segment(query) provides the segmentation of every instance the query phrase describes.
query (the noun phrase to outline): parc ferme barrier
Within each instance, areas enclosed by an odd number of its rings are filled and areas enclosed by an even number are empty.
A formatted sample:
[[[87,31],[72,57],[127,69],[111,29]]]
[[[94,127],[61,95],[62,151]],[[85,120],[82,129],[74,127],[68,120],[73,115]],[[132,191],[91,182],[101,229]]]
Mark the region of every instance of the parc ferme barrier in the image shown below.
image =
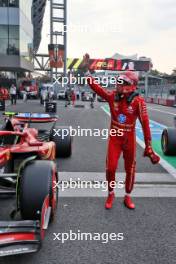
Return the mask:
[[[152,103],[161,105],[170,106],[175,106],[176,104],[176,84],[162,84],[158,85],[149,85],[148,88],[146,99],[146,100],[148,103]]]

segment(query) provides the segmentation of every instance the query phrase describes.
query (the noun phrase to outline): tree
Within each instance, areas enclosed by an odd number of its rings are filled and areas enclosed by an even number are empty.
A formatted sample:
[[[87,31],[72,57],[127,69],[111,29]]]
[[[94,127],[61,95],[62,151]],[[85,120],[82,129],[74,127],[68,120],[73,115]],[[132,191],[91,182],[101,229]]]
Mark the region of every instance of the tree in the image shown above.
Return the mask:
[[[171,73],[172,76],[176,76],[176,69],[175,67],[172,71],[172,75]]]

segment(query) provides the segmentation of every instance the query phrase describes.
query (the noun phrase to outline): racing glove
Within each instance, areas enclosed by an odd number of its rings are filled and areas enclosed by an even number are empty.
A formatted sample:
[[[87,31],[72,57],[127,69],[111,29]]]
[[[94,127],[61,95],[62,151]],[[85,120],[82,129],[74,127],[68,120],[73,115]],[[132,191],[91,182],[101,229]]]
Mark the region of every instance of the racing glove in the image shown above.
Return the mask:
[[[89,63],[90,57],[88,53],[86,53],[83,57],[82,67],[82,71],[83,71],[85,77],[89,77],[90,75],[94,73],[94,70],[89,69]]]
[[[147,145],[144,151],[144,157],[149,157],[152,163],[155,164],[159,163],[160,159],[160,158],[153,150],[151,146],[152,145]]]

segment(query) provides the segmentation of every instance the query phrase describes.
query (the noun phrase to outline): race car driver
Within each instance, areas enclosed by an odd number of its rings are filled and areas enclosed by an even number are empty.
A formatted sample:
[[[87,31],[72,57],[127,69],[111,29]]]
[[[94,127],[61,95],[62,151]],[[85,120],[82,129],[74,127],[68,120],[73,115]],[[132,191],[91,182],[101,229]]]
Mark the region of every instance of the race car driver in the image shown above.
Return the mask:
[[[115,173],[118,165],[118,161],[120,157],[121,153],[123,153],[124,162],[126,174],[125,188],[126,194],[124,198],[124,203],[126,207],[130,209],[134,209],[135,205],[130,196],[131,191],[132,192],[135,179],[136,157],[136,147],[135,124],[138,117],[142,126],[144,137],[145,144],[144,157],[149,157],[153,164],[157,164],[160,159],[154,152],[151,145],[151,134],[149,124],[149,120],[146,105],[144,100],[136,91],[138,81],[138,77],[136,73],[132,71],[128,71],[121,74],[118,78],[119,82],[117,81],[116,87],[116,91],[109,91],[101,87],[93,77],[87,71],[87,81],[91,88],[100,96],[106,100],[109,104],[111,115],[111,124],[110,129],[116,130],[123,129],[123,135],[119,136],[109,135],[107,155],[106,162],[106,178],[108,182],[108,186],[109,192],[105,205],[105,209],[111,209],[115,197],[113,188],[113,184],[115,181]]]

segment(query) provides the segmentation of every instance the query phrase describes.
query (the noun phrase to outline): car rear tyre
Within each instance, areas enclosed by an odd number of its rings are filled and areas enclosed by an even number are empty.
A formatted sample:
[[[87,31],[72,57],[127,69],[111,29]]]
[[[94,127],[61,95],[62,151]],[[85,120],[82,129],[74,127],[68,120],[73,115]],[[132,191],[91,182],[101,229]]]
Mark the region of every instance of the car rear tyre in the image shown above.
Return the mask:
[[[162,150],[165,155],[171,155],[169,156],[176,155],[176,128],[167,128],[163,130],[161,138],[161,142]]]
[[[54,142],[56,146],[56,157],[70,157],[72,153],[72,139],[70,134],[70,130],[69,127],[54,127],[51,133],[51,135],[50,140]],[[67,132],[65,131],[68,131],[68,134]],[[65,134],[67,133],[67,135]],[[63,136],[64,135],[66,136]]]

